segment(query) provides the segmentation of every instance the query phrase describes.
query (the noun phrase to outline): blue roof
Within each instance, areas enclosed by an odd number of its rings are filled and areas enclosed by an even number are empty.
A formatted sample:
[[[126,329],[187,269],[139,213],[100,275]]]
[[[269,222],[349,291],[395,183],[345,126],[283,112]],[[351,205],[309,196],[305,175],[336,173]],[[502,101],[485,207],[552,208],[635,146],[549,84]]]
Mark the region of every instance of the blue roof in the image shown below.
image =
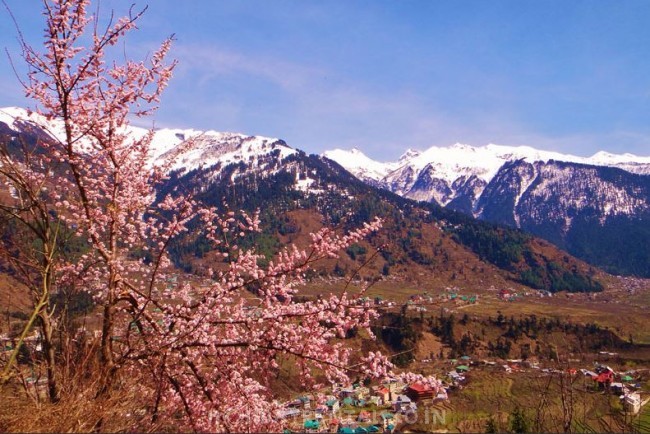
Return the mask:
[[[306,420],[304,423],[304,428],[309,429],[318,429],[320,426],[320,421],[315,419],[311,419],[313,420]]]

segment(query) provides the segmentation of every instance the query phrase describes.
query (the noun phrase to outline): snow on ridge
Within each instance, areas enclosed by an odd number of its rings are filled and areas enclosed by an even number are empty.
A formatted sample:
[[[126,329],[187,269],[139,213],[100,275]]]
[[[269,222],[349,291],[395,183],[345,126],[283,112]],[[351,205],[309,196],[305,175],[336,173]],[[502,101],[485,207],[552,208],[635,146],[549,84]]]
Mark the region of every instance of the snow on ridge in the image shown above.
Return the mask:
[[[531,163],[538,161],[547,162],[551,160],[591,165],[616,167],[636,173],[650,173],[650,157],[641,157],[631,154],[613,154],[601,151],[590,157],[584,157],[556,152],[536,149],[529,146],[509,146],[493,144],[477,147],[460,143],[449,146],[433,146],[423,151],[414,151],[410,149],[398,160],[398,169],[393,173],[388,174],[386,181],[399,177],[399,172],[407,167],[418,174],[428,166],[440,178],[450,183],[462,176],[470,176],[474,175],[487,182],[493,178],[504,163],[522,159]],[[389,165],[392,163],[383,163]]]
[[[321,155],[336,162],[358,177],[363,177],[375,180],[379,180],[384,177],[393,170],[397,168],[397,163],[382,163],[367,157],[363,152],[356,148],[350,150],[336,149],[325,152]]]
[[[409,148],[399,157],[398,162],[398,163],[402,163],[414,158],[420,155],[421,151],[410,148]]]
[[[280,158],[284,158],[298,151],[289,147],[282,141],[276,138],[257,136],[250,136],[238,133],[184,129],[163,128],[154,130],[149,156],[151,164],[161,164],[167,161],[171,166],[171,170],[184,169],[188,171],[200,167],[209,167],[218,163],[225,164],[242,161],[249,162],[278,149]],[[32,123],[40,127],[56,139],[63,137],[63,126],[60,120],[49,120],[42,116],[19,107],[0,108],[0,122],[6,123],[9,127],[16,131],[21,132],[20,121]],[[150,129],[128,125],[126,132],[135,140],[140,139],[146,135]]]
[[[61,140],[65,135],[63,125],[60,121],[54,120],[49,120],[35,112],[31,112],[26,109],[18,107],[2,107],[0,110],[0,121],[6,124],[15,131],[22,132],[22,129],[20,123],[23,122],[31,123],[39,126],[55,140]]]
[[[189,171],[199,168],[208,168],[218,164],[225,165],[241,162],[258,166],[259,160],[275,151],[279,151],[279,158],[283,159],[297,152],[279,139],[259,136],[247,136],[243,134],[211,131],[194,133],[183,141],[155,159],[157,164],[170,163],[170,170],[182,170]]]
[[[423,151],[408,149],[396,162],[380,162],[368,157],[359,149],[326,151],[322,155],[335,161],[358,177],[381,181],[389,181],[400,176],[400,171],[408,169],[410,173],[409,177],[414,180],[425,167],[430,166],[433,175],[450,183],[462,176],[470,177],[474,175],[488,183],[505,162],[521,159],[531,162],[553,160],[591,165],[616,167],[633,173],[650,174],[650,156],[644,157],[628,153],[617,154],[601,151],[589,157],[584,157],[537,149],[527,146],[509,146],[490,144],[480,147],[457,143],[446,147],[432,147]],[[189,169],[210,164],[236,162],[258,157],[269,152],[275,145],[283,158],[296,152],[278,139],[259,136],[252,136],[236,133],[163,128],[154,130],[150,156],[152,164],[165,156],[176,155],[183,160],[173,162],[174,168],[181,168],[186,160]],[[20,120],[38,125],[55,138],[63,138],[63,127],[59,120],[49,120],[35,113],[19,107],[0,107],[0,122],[6,123],[11,128],[18,131],[22,128]],[[217,149],[236,142],[242,144],[239,153],[216,158]],[[129,125],[128,131],[136,141],[150,130]],[[185,143],[186,156],[178,148]]]

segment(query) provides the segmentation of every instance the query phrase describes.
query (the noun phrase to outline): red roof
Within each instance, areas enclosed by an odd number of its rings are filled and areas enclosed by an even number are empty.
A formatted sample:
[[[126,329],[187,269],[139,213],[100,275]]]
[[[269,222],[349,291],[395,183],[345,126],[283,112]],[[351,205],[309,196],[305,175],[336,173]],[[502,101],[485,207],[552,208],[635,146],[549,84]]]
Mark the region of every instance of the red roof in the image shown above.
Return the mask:
[[[595,379],[596,381],[600,383],[611,382],[613,378],[612,373],[611,371],[607,371],[600,373]]]
[[[417,393],[424,393],[429,392],[433,390],[431,387],[418,382],[417,382],[410,385],[409,388],[410,389]]]

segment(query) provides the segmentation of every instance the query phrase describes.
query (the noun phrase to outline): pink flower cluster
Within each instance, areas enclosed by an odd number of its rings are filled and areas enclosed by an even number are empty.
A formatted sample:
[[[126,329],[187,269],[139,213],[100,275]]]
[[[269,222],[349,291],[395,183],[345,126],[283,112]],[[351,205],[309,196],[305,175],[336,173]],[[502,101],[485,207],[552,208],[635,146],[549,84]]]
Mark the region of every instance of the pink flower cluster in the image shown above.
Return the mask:
[[[93,295],[103,311],[100,349],[107,385],[121,372],[141,377],[142,396],[154,420],[169,419],[184,429],[207,431],[262,431],[279,430],[272,382],[288,366],[297,367],[302,386],[313,388],[320,377],[329,381],[347,382],[349,373],[371,377],[388,376],[392,365],[378,352],[356,358],[358,351],[345,344],[345,336],[351,329],[365,329],[370,336],[370,321],[377,316],[361,293],[332,295],[298,302],[295,297],[305,280],[305,274],[316,261],[336,257],[340,251],[381,228],[381,220],[366,223],[362,228],[343,235],[325,227],[313,235],[310,247],[303,251],[292,245],[281,251],[266,267],[259,266],[261,256],[253,250],[240,249],[238,240],[260,229],[259,216],[208,208],[178,193],[157,200],[156,186],[164,177],[163,170],[147,165],[152,133],[136,139],[128,134],[129,117],[151,114],[176,65],[164,61],[172,43],[170,38],[145,62],[126,61],[122,66],[106,60],[106,50],[132,29],[142,13],[116,20],[101,30],[95,17],[87,15],[88,0],[45,0],[46,36],[43,54],[23,42],[24,57],[31,70],[25,87],[27,95],[35,99],[43,116],[63,122],[64,134],[57,140],[44,142],[42,162],[24,173],[34,183],[56,185],[56,189],[41,200],[51,200],[52,218],[63,222],[89,245],[89,250],[72,261],[57,263],[56,280],[60,285],[81,287]],[[187,283],[170,292],[165,283],[176,275],[168,256],[170,243],[188,232],[191,220],[200,220],[203,234],[227,259],[227,269],[209,270],[210,285],[201,288]],[[133,258],[133,251],[146,252],[148,260]]]

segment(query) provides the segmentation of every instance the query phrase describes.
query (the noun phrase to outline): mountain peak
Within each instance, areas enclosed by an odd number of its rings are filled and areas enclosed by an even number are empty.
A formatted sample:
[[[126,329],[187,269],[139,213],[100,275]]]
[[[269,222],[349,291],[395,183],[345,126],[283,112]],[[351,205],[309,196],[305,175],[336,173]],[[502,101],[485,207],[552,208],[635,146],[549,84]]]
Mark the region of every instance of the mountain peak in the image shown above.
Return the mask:
[[[399,157],[398,162],[405,162],[420,155],[421,151],[410,148],[409,148]]]
[[[350,150],[336,149],[325,152],[321,155],[336,162],[360,179],[370,179],[376,181],[380,180],[396,167],[397,163],[382,163],[367,157],[362,151],[357,148],[353,148]]]

